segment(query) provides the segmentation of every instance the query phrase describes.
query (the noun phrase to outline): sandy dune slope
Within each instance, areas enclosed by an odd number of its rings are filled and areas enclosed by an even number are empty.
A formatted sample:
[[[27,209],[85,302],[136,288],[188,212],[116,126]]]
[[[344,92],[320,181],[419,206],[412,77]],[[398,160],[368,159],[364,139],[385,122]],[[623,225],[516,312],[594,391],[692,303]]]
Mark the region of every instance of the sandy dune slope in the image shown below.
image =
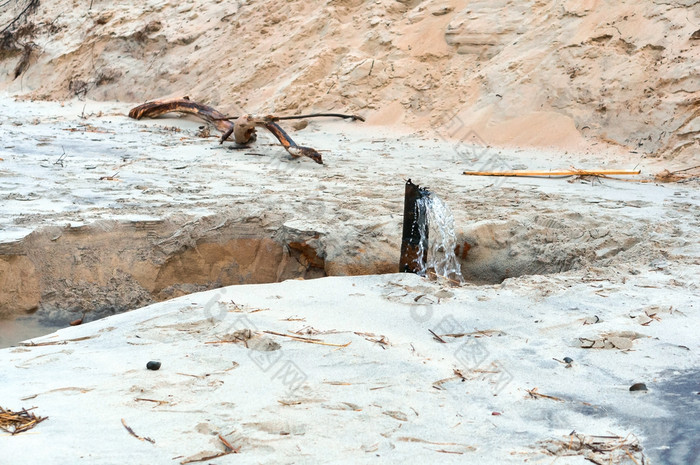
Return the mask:
[[[570,149],[601,141],[655,156],[689,158],[698,152],[700,97],[700,40],[690,38],[700,27],[700,1],[651,2],[594,0],[530,2],[505,1],[361,0],[315,1],[127,1],[74,3],[64,0],[42,0],[38,10],[1,42],[0,73],[7,76],[0,88],[42,99],[64,99],[79,95],[101,100],[143,101],[154,97],[189,95],[232,112],[297,112],[310,109],[363,110],[374,124],[404,123],[420,130],[432,125],[457,138],[477,137],[491,145],[550,146]],[[0,26],[8,23],[30,0],[12,0],[0,17]]]

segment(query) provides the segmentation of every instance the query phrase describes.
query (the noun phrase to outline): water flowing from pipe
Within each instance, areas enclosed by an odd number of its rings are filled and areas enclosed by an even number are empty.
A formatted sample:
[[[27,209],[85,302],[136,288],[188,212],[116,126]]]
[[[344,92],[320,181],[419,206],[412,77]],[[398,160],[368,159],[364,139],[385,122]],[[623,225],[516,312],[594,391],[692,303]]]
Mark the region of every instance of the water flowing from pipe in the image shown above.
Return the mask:
[[[425,275],[428,271],[432,271],[438,276],[464,283],[460,265],[455,254],[456,240],[454,217],[448,205],[433,193],[428,196],[418,199],[416,208],[426,210],[428,218],[428,229],[423,224],[420,228],[421,239],[425,238],[427,233],[429,239],[427,261],[420,271],[419,275]],[[422,257],[423,250],[419,250],[418,257]],[[421,240],[421,249],[425,241]]]

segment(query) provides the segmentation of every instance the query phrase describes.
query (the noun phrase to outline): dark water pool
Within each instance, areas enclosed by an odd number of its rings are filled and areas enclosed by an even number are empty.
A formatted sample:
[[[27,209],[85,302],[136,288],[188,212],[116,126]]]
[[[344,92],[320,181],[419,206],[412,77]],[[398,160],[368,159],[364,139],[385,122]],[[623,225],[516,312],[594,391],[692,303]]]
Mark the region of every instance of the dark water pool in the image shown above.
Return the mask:
[[[21,341],[45,335],[65,327],[65,324],[57,325],[48,324],[37,317],[33,316],[26,316],[13,319],[0,319],[0,349],[10,347],[16,345]]]
[[[671,376],[665,380],[653,385],[653,394],[661,406],[667,410],[670,415],[664,418],[655,418],[648,421],[639,423],[643,430],[646,437],[644,443],[646,455],[650,458],[653,464],[700,465],[700,370],[692,370]]]

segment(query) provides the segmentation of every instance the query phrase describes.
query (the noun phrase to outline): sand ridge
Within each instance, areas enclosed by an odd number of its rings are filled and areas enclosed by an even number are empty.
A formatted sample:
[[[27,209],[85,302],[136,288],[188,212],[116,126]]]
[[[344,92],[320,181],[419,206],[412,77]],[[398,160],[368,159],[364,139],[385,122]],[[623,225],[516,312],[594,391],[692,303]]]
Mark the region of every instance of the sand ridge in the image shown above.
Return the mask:
[[[79,96],[93,99],[138,102],[162,97],[187,95],[225,110],[238,113],[301,112],[313,110],[364,111],[372,124],[387,125],[406,124],[414,128],[441,127],[453,137],[465,140],[473,132],[489,145],[545,147],[578,150],[585,146],[611,144],[625,150],[689,161],[698,150],[698,110],[700,91],[698,41],[690,38],[700,23],[700,4],[690,1],[669,3],[594,1],[541,2],[533,4],[510,1],[436,1],[220,2],[197,1],[93,2],[92,9],[62,0],[45,0],[27,20],[32,26],[17,42],[34,45],[27,69],[16,79],[6,79],[0,87],[13,93],[44,99],[64,99]],[[23,52],[17,44],[0,58],[0,74],[13,74]],[[455,130],[455,117],[462,125]]]

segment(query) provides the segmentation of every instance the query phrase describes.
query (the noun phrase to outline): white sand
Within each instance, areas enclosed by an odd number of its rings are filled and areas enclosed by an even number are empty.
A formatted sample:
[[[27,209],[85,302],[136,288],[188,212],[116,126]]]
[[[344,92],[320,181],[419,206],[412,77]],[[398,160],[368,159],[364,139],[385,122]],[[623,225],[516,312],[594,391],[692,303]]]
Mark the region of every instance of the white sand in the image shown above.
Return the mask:
[[[75,463],[82,459],[90,463],[174,463],[203,452],[210,456],[223,450],[217,432],[241,450],[240,455],[219,459],[216,463],[291,463],[399,461],[414,463],[484,460],[487,464],[547,460],[538,441],[566,439],[571,431],[591,435],[636,435],[652,457],[673,440],[675,429],[698,428],[696,410],[679,414],[663,395],[662,384],[680,373],[698,369],[697,289],[667,285],[671,277],[663,271],[649,271],[615,280],[570,276],[518,278],[497,286],[448,288],[409,274],[283,282],[279,284],[230,287],[184,297],[35,339],[35,343],[90,339],[58,345],[7,349],[0,352],[0,397],[5,405],[37,407],[36,413],[50,417],[31,432],[14,437],[0,436],[2,451],[16,463]],[[243,343],[206,344],[247,328],[279,344],[278,350],[266,352],[246,348]],[[578,338],[597,339],[604,333],[626,349],[581,349]],[[340,348],[300,342],[259,331],[294,332],[329,343],[350,345]],[[642,327],[639,316],[650,307],[658,308],[660,318]],[[667,435],[650,437],[647,433],[658,421],[668,424]],[[155,440],[154,444],[138,441],[122,427],[121,418],[138,434]],[[634,382],[645,382],[651,391],[636,394],[627,390]],[[452,377],[456,368],[467,378],[447,380],[436,390],[434,382]],[[149,359],[163,362],[160,371],[145,370]],[[527,389],[562,399],[530,398]],[[456,339],[444,333],[486,331]],[[445,338],[445,345],[432,338],[429,328]],[[556,360],[574,358],[571,369]],[[584,319],[598,317],[598,324],[585,325]],[[266,345],[254,339],[247,342],[250,347]],[[587,463],[581,456],[565,463]]]

